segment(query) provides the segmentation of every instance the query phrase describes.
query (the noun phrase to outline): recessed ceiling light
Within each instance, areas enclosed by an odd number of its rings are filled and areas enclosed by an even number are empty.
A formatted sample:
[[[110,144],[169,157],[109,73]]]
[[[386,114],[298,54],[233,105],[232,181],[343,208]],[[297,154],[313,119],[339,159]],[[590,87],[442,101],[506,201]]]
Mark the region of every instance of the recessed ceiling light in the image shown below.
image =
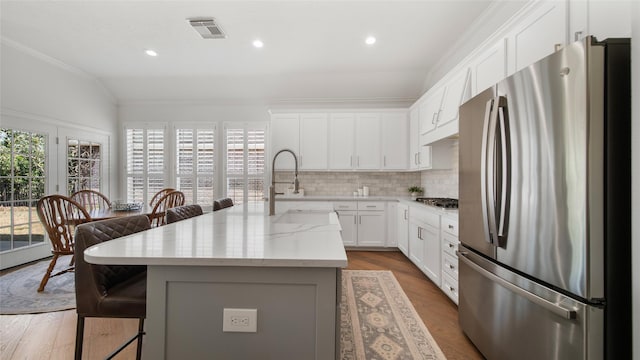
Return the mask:
[[[155,51],[150,49],[146,50],[145,52],[148,56],[155,57],[159,54]]]
[[[373,36],[369,36],[365,39],[365,43],[368,45],[372,45],[376,42],[376,38]]]
[[[265,45],[264,44],[261,40],[257,39],[253,41],[252,45],[257,48],[261,48]]]

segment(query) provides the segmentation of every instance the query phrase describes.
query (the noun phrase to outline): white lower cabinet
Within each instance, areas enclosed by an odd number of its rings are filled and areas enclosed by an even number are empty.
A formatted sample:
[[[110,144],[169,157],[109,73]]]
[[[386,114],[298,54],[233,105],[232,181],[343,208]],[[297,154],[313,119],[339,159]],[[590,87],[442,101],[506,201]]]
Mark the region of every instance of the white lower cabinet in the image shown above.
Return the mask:
[[[378,247],[382,247],[386,246],[386,221],[385,202],[369,201],[343,201],[334,203],[334,210],[337,212],[342,230],[342,235],[344,246]]]
[[[458,258],[456,252],[457,251],[459,242],[458,237],[458,221],[457,216],[451,214],[442,217],[441,221],[442,225],[440,231],[441,231],[442,249],[442,280],[441,289],[458,305],[459,288],[458,287]]]
[[[409,209],[408,205],[402,204],[398,204],[396,212],[396,233],[397,247],[405,256],[409,256]]]
[[[440,215],[421,205],[416,206],[411,206],[409,210],[409,257],[436,285],[440,286],[441,282],[441,266],[440,264],[441,250],[439,234],[440,222]]]

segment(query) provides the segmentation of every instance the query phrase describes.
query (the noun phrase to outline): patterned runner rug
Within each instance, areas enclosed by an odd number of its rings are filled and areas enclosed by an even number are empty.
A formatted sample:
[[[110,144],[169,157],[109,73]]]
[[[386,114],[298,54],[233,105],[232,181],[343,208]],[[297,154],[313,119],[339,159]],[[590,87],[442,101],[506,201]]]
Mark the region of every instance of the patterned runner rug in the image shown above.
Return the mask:
[[[343,289],[341,301],[341,360],[404,359],[445,359],[444,355],[422,321],[391,271],[353,270],[344,270],[342,273]]]

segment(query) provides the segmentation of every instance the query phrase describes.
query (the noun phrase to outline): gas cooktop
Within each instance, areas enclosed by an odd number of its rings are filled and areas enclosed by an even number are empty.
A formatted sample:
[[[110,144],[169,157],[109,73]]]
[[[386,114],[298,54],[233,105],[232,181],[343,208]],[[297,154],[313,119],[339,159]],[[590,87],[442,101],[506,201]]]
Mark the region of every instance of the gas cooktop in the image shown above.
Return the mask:
[[[428,198],[420,197],[415,199],[417,202],[421,202],[428,205],[449,209],[458,209],[458,199],[448,198]]]

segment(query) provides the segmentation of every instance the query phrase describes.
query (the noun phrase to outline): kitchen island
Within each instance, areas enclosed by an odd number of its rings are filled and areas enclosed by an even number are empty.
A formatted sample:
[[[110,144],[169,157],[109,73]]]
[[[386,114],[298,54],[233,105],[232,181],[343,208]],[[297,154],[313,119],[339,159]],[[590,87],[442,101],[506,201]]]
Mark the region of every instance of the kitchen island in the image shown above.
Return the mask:
[[[86,261],[97,264],[147,265],[147,315],[143,357],[149,359],[262,358],[334,359],[339,349],[339,306],[341,282],[341,269],[347,265],[347,257],[342,242],[336,214],[327,212],[290,212],[269,217],[262,202],[251,205],[240,205],[117,239],[91,247],[84,252]],[[223,314],[225,309],[257,309],[256,332],[223,332]]]

